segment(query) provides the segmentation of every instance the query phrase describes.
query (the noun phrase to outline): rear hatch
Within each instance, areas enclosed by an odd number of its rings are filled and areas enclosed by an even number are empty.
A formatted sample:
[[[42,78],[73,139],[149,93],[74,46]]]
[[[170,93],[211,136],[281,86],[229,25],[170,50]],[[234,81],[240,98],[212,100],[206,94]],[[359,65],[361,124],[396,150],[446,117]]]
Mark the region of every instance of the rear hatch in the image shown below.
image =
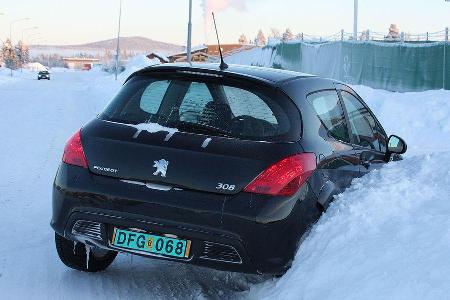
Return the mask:
[[[300,137],[300,114],[290,99],[274,88],[254,83],[210,76],[182,77],[172,74],[163,75],[135,76],[128,81],[116,97],[100,116],[82,129],[82,143],[91,172],[132,182],[160,185],[188,189],[225,194],[234,194],[239,192],[271,164],[285,157],[300,152],[300,146],[296,142]]]

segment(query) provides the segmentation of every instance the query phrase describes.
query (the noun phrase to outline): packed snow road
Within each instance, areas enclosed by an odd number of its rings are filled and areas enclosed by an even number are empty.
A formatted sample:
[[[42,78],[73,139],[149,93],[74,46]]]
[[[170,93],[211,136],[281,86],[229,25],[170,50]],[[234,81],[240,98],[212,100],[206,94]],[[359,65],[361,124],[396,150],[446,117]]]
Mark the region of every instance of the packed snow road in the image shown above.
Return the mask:
[[[51,214],[51,185],[67,138],[102,109],[121,86],[101,72],[52,72],[52,81],[37,81],[34,74],[25,73],[12,79],[8,78],[5,70],[0,69],[0,212],[0,298],[11,299],[165,299],[169,298],[184,299],[226,298],[271,299],[450,299],[450,92],[440,91],[398,94],[361,87],[355,87],[367,101],[390,133],[395,133],[405,138],[411,148],[404,161],[390,164],[382,169],[355,181],[352,187],[341,195],[313,228],[298,252],[292,269],[280,279],[235,274],[121,254],[107,271],[96,274],[86,274],[68,269],[60,262],[54,249],[53,232],[49,225]]]

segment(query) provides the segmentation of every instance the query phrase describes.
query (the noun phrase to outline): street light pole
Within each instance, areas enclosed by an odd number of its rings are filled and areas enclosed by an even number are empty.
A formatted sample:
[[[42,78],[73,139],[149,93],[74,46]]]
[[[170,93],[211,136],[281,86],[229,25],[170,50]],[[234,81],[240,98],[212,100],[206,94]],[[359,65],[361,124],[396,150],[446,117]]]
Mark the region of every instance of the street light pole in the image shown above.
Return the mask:
[[[22,19],[17,19],[10,22],[10,40],[12,44],[12,25],[18,22],[25,21],[29,20],[29,18],[20,18]]]
[[[25,21],[29,20],[29,18],[20,18],[22,19],[17,19],[10,22],[10,38],[9,38],[11,46],[11,48],[13,44],[12,41],[12,25],[18,22]],[[11,66],[10,73],[11,78],[13,75],[13,71]]]
[[[189,0],[189,13],[188,30],[187,47],[186,52],[187,50],[187,59],[188,63],[192,64],[192,0]]]
[[[35,30],[39,28],[36,26],[33,27],[29,27],[22,30],[22,39],[21,39],[24,44],[24,33],[31,30]]]
[[[354,23],[353,34],[353,38],[356,42],[357,39],[358,31],[358,0],[354,0]]]
[[[118,72],[119,62],[120,44],[120,37],[121,23],[122,5],[122,0],[120,0],[119,9],[119,18],[118,27],[117,46],[116,52],[115,71],[115,79],[117,82]]]

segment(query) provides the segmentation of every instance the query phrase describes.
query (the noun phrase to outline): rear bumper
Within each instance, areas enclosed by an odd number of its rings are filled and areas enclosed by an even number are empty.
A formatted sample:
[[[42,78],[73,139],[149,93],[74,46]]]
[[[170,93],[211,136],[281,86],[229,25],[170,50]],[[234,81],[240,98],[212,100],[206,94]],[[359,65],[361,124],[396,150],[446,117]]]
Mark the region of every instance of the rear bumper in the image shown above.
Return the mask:
[[[111,249],[110,241],[115,227],[134,228],[161,235],[170,234],[193,242],[190,257],[179,261],[223,270],[252,273],[281,274],[288,268],[292,260],[301,237],[309,225],[319,217],[320,212],[316,207],[316,198],[307,184],[292,198],[279,198],[241,193],[233,196],[186,190],[175,190],[163,191],[123,182],[117,179],[92,174],[86,169],[67,165],[62,163],[56,176],[53,189],[53,213],[51,225],[56,232],[72,240],[76,240]],[[100,223],[101,238],[81,234],[74,230],[75,223],[80,220]],[[210,248],[214,248],[215,252],[211,254]]]

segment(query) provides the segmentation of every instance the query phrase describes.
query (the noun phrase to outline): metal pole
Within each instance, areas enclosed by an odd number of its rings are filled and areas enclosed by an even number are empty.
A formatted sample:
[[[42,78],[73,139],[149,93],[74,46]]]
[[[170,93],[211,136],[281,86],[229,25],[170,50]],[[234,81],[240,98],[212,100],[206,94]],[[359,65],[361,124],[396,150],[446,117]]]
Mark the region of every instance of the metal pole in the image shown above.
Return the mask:
[[[192,20],[192,0],[189,0],[189,11],[188,30],[187,47],[186,52],[187,50],[187,62],[191,64],[192,62]]]
[[[356,42],[357,39],[358,31],[358,0],[354,0],[354,23],[353,34],[353,38]]]
[[[20,19],[14,20],[10,22],[10,35],[9,39],[10,41],[11,47],[13,47],[12,38],[12,26],[13,24],[18,22],[23,21],[29,20],[29,18],[22,18]],[[13,75],[13,71],[11,67],[10,72],[10,76],[12,77]]]
[[[446,50],[449,40],[449,29],[450,28],[446,27],[445,32],[444,53],[443,58],[444,56],[443,73],[443,88],[445,91],[446,83]]]
[[[116,52],[115,71],[115,79],[117,82],[118,72],[119,62],[120,44],[120,37],[121,23],[122,5],[122,0],[120,0],[119,9],[119,18],[118,27],[117,46]]]
[[[39,27],[36,26],[32,27],[26,28],[22,30],[22,42],[24,42],[24,33],[28,31],[38,29],[38,28]]]

